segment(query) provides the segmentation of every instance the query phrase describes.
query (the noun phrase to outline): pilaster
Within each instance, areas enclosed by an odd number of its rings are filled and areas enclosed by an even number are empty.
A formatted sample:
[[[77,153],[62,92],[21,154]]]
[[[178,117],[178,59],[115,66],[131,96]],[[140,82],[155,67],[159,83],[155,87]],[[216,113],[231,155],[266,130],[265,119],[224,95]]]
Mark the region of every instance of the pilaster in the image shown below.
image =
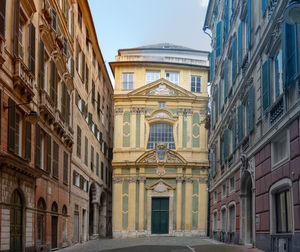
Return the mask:
[[[182,224],[182,183],[184,179],[183,177],[176,177],[177,185],[176,192],[177,190],[176,201],[177,205],[176,206],[176,230],[181,230]]]
[[[136,184],[137,178],[135,177],[130,177],[128,181],[129,182],[129,186],[128,211],[128,227],[129,231],[134,231],[135,229],[136,208]]]
[[[113,180],[113,203],[113,231],[118,231],[122,230],[122,185],[123,179],[119,177],[115,177]]]
[[[193,183],[192,177],[185,177],[186,187],[185,193],[186,193],[185,197],[186,201],[185,212],[185,230],[191,230],[192,228],[192,181]]]
[[[139,230],[144,230],[144,190],[145,182],[146,178],[144,177],[140,177],[138,178],[139,184],[139,227],[138,225]]]

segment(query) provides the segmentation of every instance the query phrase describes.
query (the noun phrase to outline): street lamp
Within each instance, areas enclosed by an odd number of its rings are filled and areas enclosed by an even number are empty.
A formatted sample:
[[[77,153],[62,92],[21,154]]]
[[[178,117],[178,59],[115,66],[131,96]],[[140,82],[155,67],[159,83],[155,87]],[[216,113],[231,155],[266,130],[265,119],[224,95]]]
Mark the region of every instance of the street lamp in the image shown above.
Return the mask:
[[[37,112],[33,111],[30,111],[27,115],[26,113],[26,117],[31,124],[35,124],[37,122],[38,118]],[[11,106],[7,106],[3,105],[4,110],[9,109],[12,107],[17,107],[21,105],[26,105],[32,102],[24,102],[26,103],[15,104]]]
[[[298,0],[290,0],[288,5],[285,10],[284,17],[285,21],[290,24],[294,25],[295,24],[300,24],[300,1]]]

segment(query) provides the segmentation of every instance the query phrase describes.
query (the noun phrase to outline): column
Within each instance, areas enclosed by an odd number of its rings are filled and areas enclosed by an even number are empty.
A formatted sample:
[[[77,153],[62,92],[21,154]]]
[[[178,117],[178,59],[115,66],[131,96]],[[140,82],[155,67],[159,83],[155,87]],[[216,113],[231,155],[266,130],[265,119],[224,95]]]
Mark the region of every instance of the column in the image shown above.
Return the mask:
[[[121,148],[122,146],[122,137],[123,125],[122,120],[123,108],[116,108],[115,111],[115,121],[114,136],[115,134],[114,141],[114,147],[117,148]]]
[[[198,204],[198,229],[202,231],[206,232],[207,213],[207,199],[208,195],[207,188],[207,178],[202,177],[200,178],[199,179],[199,185]]]
[[[146,178],[144,177],[140,177],[138,178],[139,182],[139,225],[138,229],[140,230],[144,230],[144,198],[144,187]]]
[[[130,140],[131,138],[130,143],[131,143],[130,147],[132,148],[136,148],[136,118],[137,108],[131,108],[130,112],[131,116],[130,125]]]
[[[112,219],[113,225],[113,232],[122,230],[122,185],[123,179],[119,177],[114,177],[116,178],[113,178],[113,215]]]
[[[185,230],[191,230],[192,228],[192,181],[193,183],[192,177],[185,177],[186,186],[185,193],[185,200],[186,204],[185,209]]]
[[[177,184],[176,193],[177,191],[176,198],[176,230],[181,230],[182,226],[182,187],[183,177],[176,177]]]
[[[96,237],[99,235],[98,229],[99,225],[99,208],[98,203],[93,203],[93,236]]]
[[[140,120],[140,147],[142,148],[146,147],[145,145],[145,141],[147,142],[147,136],[146,136],[145,135],[145,109],[143,109],[140,114],[141,119]],[[145,140],[145,137],[146,137],[146,138]]]
[[[129,231],[133,231],[135,230],[135,226],[136,208],[136,184],[137,178],[135,177],[130,177],[128,181],[129,183],[129,188],[128,211],[128,229]]]

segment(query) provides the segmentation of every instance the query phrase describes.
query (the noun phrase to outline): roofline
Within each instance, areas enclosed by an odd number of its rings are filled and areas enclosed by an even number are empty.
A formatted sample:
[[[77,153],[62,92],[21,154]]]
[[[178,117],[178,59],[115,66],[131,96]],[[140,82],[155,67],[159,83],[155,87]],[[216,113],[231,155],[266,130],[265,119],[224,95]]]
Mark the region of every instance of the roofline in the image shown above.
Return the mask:
[[[203,29],[204,31],[207,27],[210,28],[207,23],[208,21],[208,14],[211,8],[212,2],[214,1],[210,0],[209,1],[209,2],[206,13],[205,20],[203,25]]]
[[[97,34],[95,28],[94,22],[91,11],[88,1],[89,0],[82,0],[82,1],[78,1],[78,5],[81,2],[81,3],[86,5],[87,7],[88,12],[89,16],[88,19],[89,17],[91,24],[93,34],[94,32],[96,43],[96,49],[99,51],[101,59],[103,63],[105,71],[111,87],[113,91],[114,89],[112,85],[112,82],[111,82],[109,74],[107,70],[103,56],[99,45]]]
[[[115,73],[114,72],[113,65],[121,64],[120,65],[132,63],[138,64],[142,64],[142,63],[146,64],[151,63],[169,65],[176,65],[185,66],[205,68],[209,69],[209,66],[197,65],[190,64],[176,63],[167,62],[155,61],[115,61],[113,62],[109,62],[110,67],[114,76]]]
[[[137,47],[135,48],[119,49],[118,52],[118,56],[122,56],[119,54],[123,51],[137,51],[135,50],[141,51],[152,50],[156,50],[173,51],[179,51],[194,52],[207,53],[209,54],[210,52],[208,51],[192,49],[180,49],[164,48],[145,48]]]

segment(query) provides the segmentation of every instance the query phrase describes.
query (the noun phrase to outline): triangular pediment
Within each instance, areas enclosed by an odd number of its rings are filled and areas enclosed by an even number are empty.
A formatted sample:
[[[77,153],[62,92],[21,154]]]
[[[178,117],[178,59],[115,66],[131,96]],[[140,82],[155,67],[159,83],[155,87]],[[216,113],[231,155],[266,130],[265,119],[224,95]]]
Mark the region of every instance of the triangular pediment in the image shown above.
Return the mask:
[[[128,93],[128,96],[171,96],[192,97],[196,97],[196,95],[173,83],[163,78],[160,79],[155,81],[139,88],[132,91],[132,92]]]
[[[162,179],[160,179],[158,180],[146,188],[148,190],[154,190],[152,191],[160,193],[167,192],[170,190],[175,190],[175,188],[168,183]]]

